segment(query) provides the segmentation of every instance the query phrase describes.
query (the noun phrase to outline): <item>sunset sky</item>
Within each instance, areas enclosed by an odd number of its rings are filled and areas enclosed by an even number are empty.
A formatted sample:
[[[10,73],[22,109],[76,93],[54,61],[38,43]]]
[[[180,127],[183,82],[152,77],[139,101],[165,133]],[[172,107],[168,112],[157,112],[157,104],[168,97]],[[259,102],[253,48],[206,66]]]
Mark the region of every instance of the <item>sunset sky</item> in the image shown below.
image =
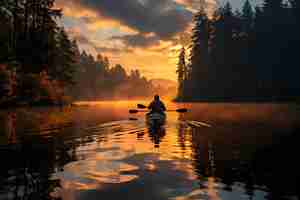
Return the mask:
[[[100,53],[109,57],[112,65],[119,63],[128,70],[138,68],[147,78],[160,78],[176,80],[176,67],[178,50],[183,45],[187,45],[188,41],[193,12],[198,9],[200,0],[56,0],[56,7],[63,9],[64,16],[61,20],[70,36],[78,41],[79,47],[94,55]],[[224,1],[206,0],[209,11]],[[234,8],[240,7],[244,0],[230,0]]]

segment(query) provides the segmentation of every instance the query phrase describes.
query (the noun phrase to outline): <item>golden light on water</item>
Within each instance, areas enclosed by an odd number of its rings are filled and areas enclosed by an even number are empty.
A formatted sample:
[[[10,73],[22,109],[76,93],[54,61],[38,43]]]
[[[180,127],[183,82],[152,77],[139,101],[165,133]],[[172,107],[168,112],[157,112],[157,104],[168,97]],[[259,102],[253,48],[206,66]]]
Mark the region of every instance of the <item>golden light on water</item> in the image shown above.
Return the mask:
[[[9,113],[0,112],[0,119],[4,119],[0,125],[5,132],[0,138],[2,144],[6,144],[11,141],[18,142],[25,136],[34,138],[33,147],[36,143],[40,149],[46,143],[37,144],[37,138],[53,141],[47,147],[47,154],[55,150],[55,158],[61,160],[53,165],[54,171],[51,175],[51,181],[60,181],[60,187],[53,190],[51,196],[69,200],[76,200],[79,194],[92,191],[96,193],[123,187],[139,188],[141,183],[145,184],[148,194],[162,194],[174,200],[195,199],[210,199],[217,200],[222,199],[226,196],[234,197],[243,195],[248,191],[243,184],[234,184],[227,187],[232,187],[232,191],[226,190],[222,181],[226,160],[235,161],[248,161],[253,153],[265,145],[270,145],[273,141],[272,130],[276,130],[276,137],[282,137],[299,123],[297,106],[268,104],[255,105],[251,104],[178,104],[166,102],[168,108],[172,109],[186,107],[189,111],[184,114],[173,112],[167,112],[167,123],[160,129],[153,132],[145,122],[145,111],[132,115],[128,113],[128,109],[135,108],[137,103],[146,104],[150,101],[125,101],[107,102],[80,102],[72,107],[63,109],[55,108],[18,109]],[[261,191],[253,195],[265,195]],[[163,187],[153,187],[158,183]],[[204,123],[212,126],[200,125]],[[51,162],[46,165],[52,166]]]

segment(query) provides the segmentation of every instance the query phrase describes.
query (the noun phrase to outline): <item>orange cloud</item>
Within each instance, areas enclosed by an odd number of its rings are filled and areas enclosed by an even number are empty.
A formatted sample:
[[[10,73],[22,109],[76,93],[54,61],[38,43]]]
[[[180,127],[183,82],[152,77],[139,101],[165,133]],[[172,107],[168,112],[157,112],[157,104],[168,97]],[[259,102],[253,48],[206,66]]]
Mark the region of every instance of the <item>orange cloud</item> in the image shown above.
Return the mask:
[[[55,0],[55,8],[58,8],[63,9],[63,15],[66,16],[75,18],[88,17],[97,17],[97,13],[89,9],[87,9],[83,7],[79,4],[72,1],[57,0],[56,2]]]
[[[134,69],[138,69],[148,78],[162,78],[162,77],[167,79],[176,80],[176,67],[177,59],[174,59],[174,55],[170,55],[170,49],[169,45],[172,43],[168,42],[162,42],[162,40],[160,45],[153,47],[144,49],[140,48],[135,49],[133,52],[122,53],[116,57],[115,53],[107,53],[106,55],[111,59],[111,63],[114,64],[121,63],[125,67],[127,71]],[[159,49],[163,49],[160,52]]]
[[[87,24],[88,30],[93,31],[95,31],[99,29],[107,29],[107,28],[111,29],[113,28],[125,33],[130,34],[136,34],[139,32],[125,25],[121,24],[122,23],[116,20],[100,17],[98,17],[95,21],[89,24]]]

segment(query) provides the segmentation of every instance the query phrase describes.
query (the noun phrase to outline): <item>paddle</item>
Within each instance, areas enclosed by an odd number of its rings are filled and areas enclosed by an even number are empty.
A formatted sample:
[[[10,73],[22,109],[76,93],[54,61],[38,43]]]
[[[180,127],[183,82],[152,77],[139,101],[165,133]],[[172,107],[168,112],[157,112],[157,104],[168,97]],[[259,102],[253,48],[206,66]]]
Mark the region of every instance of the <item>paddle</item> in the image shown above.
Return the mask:
[[[188,110],[185,108],[180,108],[182,109],[170,110],[165,111],[167,112],[173,112],[186,113]],[[130,108],[129,113],[134,114],[141,112],[148,112],[148,110],[143,110],[131,109]]]
[[[189,111],[185,108],[179,108],[181,109],[172,110],[168,110],[165,112],[175,112],[184,113]],[[133,114],[135,113],[142,112],[146,112],[149,110],[137,110],[133,109],[129,111],[129,112]],[[137,104],[137,107],[140,109],[147,109],[148,107],[142,104]]]
[[[137,104],[137,107],[140,109],[146,109],[148,107],[142,104]]]

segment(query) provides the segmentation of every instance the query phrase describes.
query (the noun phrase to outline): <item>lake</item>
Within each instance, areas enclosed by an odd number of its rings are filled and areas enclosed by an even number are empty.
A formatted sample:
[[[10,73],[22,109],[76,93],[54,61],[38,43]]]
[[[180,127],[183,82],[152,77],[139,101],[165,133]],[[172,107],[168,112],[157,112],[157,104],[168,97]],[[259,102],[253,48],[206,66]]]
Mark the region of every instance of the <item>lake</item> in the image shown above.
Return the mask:
[[[144,112],[129,115],[128,110],[135,107],[138,102],[133,101],[77,102],[76,106],[60,108],[49,108],[43,107],[0,110],[0,200],[19,199],[92,200],[96,199],[165,200],[187,200],[210,199],[215,200],[256,199],[300,199],[298,158],[300,131],[300,106],[295,104],[241,104],[199,103],[183,104],[167,103],[169,109],[188,107],[189,112],[185,113],[168,112],[166,124],[154,130],[145,123]]]

